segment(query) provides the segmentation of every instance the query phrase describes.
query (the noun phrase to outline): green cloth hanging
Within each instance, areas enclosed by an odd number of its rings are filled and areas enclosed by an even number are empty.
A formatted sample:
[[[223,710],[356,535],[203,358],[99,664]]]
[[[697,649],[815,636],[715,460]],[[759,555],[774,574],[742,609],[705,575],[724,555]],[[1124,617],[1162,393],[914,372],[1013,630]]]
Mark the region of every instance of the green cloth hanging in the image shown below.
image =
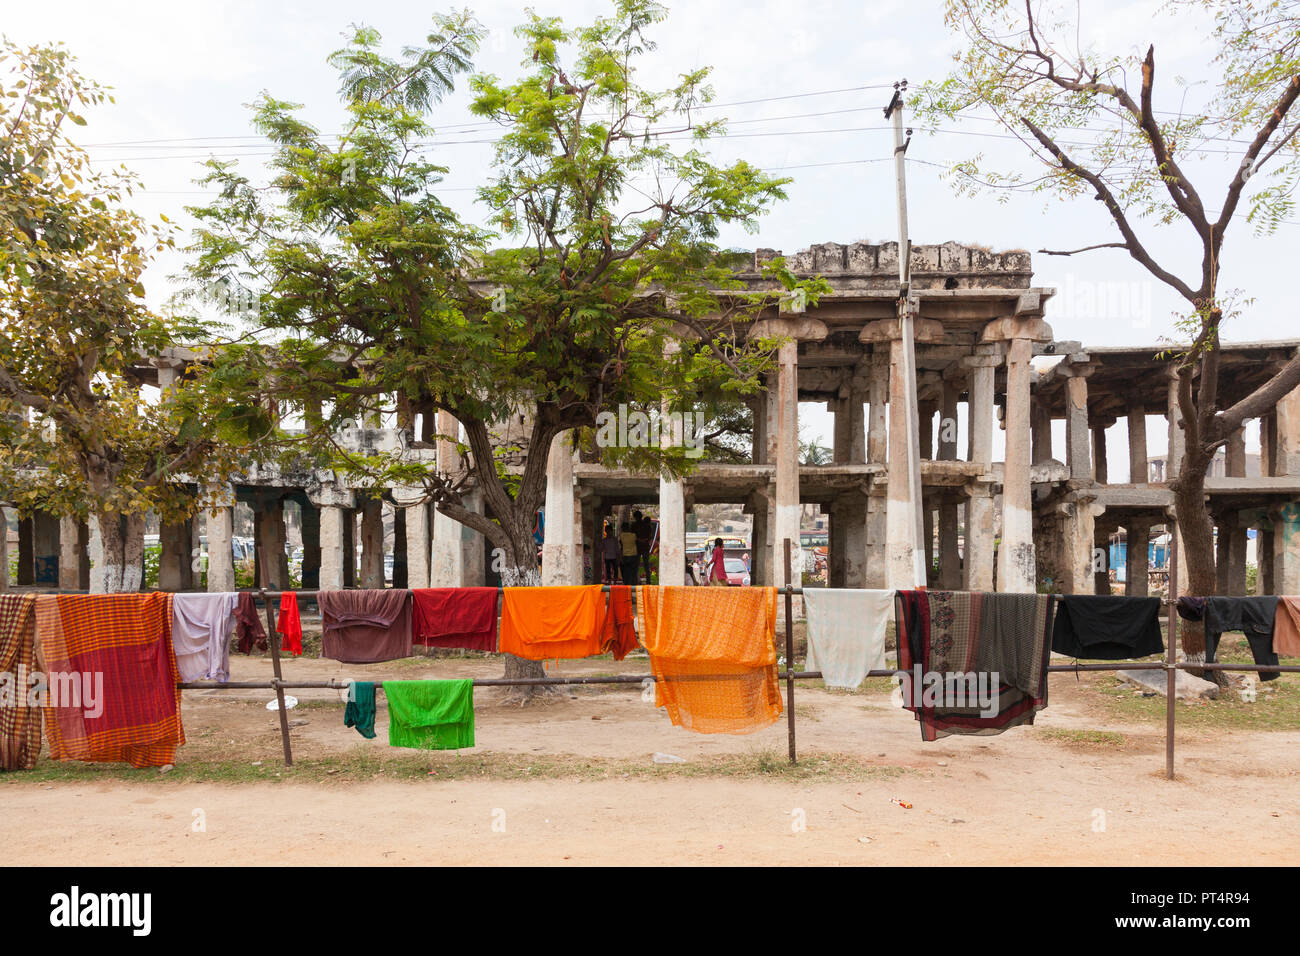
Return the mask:
[[[391,746],[435,750],[460,749],[474,746],[473,682],[469,679],[423,681],[387,681],[382,684],[388,701],[389,719],[389,742]]]
[[[354,727],[364,738],[371,739],[376,737],[375,729],[376,707],[375,684],[371,682],[355,682],[351,683],[344,717],[346,727]]]

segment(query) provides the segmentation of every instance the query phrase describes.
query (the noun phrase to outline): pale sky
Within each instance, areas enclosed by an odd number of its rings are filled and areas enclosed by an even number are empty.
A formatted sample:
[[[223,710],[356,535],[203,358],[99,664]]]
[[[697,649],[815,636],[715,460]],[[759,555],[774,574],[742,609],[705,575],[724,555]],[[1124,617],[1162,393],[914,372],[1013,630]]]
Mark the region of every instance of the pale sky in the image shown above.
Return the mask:
[[[957,44],[943,24],[941,0],[846,2],[726,2],[669,3],[670,18],[653,33],[660,43],[646,83],[660,83],[689,68],[711,64],[720,114],[728,117],[731,136],[713,150],[721,161],[740,157],[793,178],[788,199],[763,220],[759,235],[724,234],[724,246],[777,248],[789,253],[819,242],[896,239],[891,133],[881,113],[894,81],[905,76],[913,87],[943,77]],[[124,163],[140,174],[147,188],[134,205],[149,217],[165,214],[189,228],[182,206],[204,201],[194,181],[206,156],[239,157],[255,172],[266,151],[250,133],[246,105],[262,91],[307,105],[307,116],[324,131],[340,129],[336,74],[324,62],[352,21],[378,27],[389,49],[423,41],[432,7],[386,0],[197,3],[60,0],[56,3],[7,3],[0,30],[22,44],[61,40],[78,58],[81,72],[115,88],[116,103],[92,111],[81,139],[97,161]],[[985,120],[933,133],[918,129],[908,153],[908,192],[913,243],[968,242],[1003,249],[1073,248],[1117,238],[1099,203],[1047,203],[1037,197],[959,199],[942,177],[947,163],[979,153],[1030,168],[1020,144],[993,135],[1003,131]],[[1173,333],[1172,317],[1180,302],[1120,250],[1104,250],[1069,259],[1035,255],[1035,284],[1059,289],[1046,315],[1058,338],[1096,345],[1152,344]],[[1254,301],[1224,332],[1225,341],[1300,336],[1295,314],[1293,249],[1300,223],[1286,223],[1272,238],[1255,238],[1246,222],[1238,220],[1224,247],[1222,288],[1239,288]],[[1155,42],[1159,76],[1185,78],[1187,87],[1166,86],[1156,108],[1193,108],[1208,71],[1204,32],[1191,22],[1156,16],[1161,3],[1088,0],[1080,32],[1106,49]],[[441,146],[432,154],[451,169],[445,198],[469,218],[482,218],[473,192],[490,160],[489,129],[469,113],[463,85],[433,115]],[[512,32],[525,3],[481,0],[468,5],[491,32],[475,64],[479,70],[511,78],[519,68],[520,46]],[[1210,208],[1217,208],[1235,158],[1205,157],[1198,182]],[[605,2],[535,0],[536,10],[577,25],[610,8]],[[1194,250],[1178,227],[1143,228],[1153,252],[1167,255]],[[182,264],[175,256],[160,261],[148,274],[149,301],[158,304],[171,293],[165,278]],[[800,411],[811,432],[829,443],[829,415],[807,404]],[[1110,435],[1112,481],[1124,472],[1127,454],[1121,428]],[[1163,423],[1151,420],[1151,454],[1164,452]],[[1196,258],[1170,259],[1176,272],[1194,277]]]

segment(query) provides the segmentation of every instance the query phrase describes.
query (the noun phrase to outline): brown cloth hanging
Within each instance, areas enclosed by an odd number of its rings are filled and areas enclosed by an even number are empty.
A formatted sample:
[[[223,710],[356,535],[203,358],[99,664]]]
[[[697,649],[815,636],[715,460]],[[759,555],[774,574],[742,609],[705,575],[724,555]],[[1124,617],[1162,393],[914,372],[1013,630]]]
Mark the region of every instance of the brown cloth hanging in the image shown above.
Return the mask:
[[[255,647],[260,650],[268,650],[268,637],[252,592],[242,591],[239,596],[235,612],[235,630],[237,651],[250,655]]]
[[[411,592],[406,589],[372,589],[368,590],[322,590],[316,594],[322,621],[322,656],[348,663],[373,663],[409,657],[412,651]]]

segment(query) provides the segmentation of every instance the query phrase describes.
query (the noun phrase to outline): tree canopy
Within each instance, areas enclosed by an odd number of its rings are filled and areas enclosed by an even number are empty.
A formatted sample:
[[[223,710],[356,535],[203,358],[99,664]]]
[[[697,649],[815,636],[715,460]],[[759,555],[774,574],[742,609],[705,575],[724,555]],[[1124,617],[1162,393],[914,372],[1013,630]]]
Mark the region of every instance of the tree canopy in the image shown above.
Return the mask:
[[[451,475],[399,456],[360,456],[331,449],[334,466],[391,484],[420,485],[441,512],[485,534],[522,571],[536,570],[531,528],[543,498],[550,441],[564,431],[593,428],[602,409],[702,401],[719,410],[756,386],[772,343],[745,343],[733,333],[776,295],[746,291],[715,241],[728,223],[753,229],[759,216],[783,195],[783,183],[743,161],[720,167],[704,151],[709,139],[725,132],[719,121],[697,121],[695,108],[711,99],[706,69],[687,73],[666,89],[645,89],[635,78],[637,64],[654,46],[646,31],[663,18],[662,8],[642,0],[619,0],[610,14],[578,29],[531,13],[517,31],[526,48],[523,74],[512,83],[484,74],[470,77],[474,112],[499,125],[494,163],[478,193],[489,229],[467,225],[438,195],[446,168],[433,160],[431,108],[468,67],[482,30],[468,14],[438,16],[424,44],[387,57],[376,32],[362,26],[329,61],[339,68],[346,133],[335,143],[300,118],[300,106],[265,95],[254,105],[254,126],[276,145],[269,188],[258,187],[233,164],[211,162],[204,184],[219,187],[220,199],[193,211],[201,223],[192,247],[194,290],[214,281],[232,281],[255,292],[259,306],[253,340],[229,350],[226,365],[244,375],[236,384],[298,407],[308,421],[304,441],[329,450],[338,425],[394,415],[408,429],[415,414],[451,413],[464,427],[467,470]],[[513,470],[494,432],[511,418],[525,422],[527,457]],[[681,449],[602,449],[674,469],[691,467]],[[471,476],[485,498],[488,516],[467,508],[462,497]],[[782,290],[797,283],[777,262],[771,272]],[[669,133],[690,133],[690,148],[673,150]],[[426,427],[413,446],[441,438]]]
[[[105,89],[76,72],[71,55],[61,47],[21,47],[4,40],[0,50],[0,326],[0,497],[29,512],[37,507],[57,515],[93,516],[100,525],[108,590],[138,587],[139,549],[144,513],[152,511],[166,518],[190,513],[197,502],[177,487],[176,478],[215,464],[226,439],[247,429],[235,409],[204,405],[200,390],[171,389],[153,402],[142,396],[138,370],[144,360],[175,344],[199,341],[201,329],[178,319],[156,315],[145,306],[142,274],[150,257],[172,243],[167,223],[149,224],[125,207],[136,183],[125,171],[96,171],[69,137],[69,128],[86,125],[80,111],[111,99]]]

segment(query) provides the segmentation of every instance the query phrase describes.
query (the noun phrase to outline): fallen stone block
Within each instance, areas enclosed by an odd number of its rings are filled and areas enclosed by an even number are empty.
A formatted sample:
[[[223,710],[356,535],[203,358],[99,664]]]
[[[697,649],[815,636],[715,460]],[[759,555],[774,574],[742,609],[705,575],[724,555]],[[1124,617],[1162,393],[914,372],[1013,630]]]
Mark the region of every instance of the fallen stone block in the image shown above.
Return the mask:
[[[1175,696],[1176,700],[1202,700],[1217,699],[1220,688],[1213,682],[1180,670],[1176,673]],[[1167,691],[1167,678],[1164,670],[1156,669],[1118,671],[1121,680],[1133,684],[1142,689],[1152,691],[1163,696]]]

